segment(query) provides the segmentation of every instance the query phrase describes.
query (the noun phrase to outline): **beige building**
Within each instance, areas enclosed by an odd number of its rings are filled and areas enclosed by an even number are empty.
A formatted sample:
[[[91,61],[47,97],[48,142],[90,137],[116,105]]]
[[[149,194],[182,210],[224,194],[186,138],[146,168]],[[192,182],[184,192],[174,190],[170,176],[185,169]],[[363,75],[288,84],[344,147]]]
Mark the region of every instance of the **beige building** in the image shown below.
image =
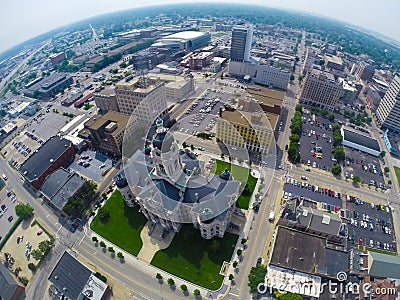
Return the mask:
[[[172,102],[176,102],[181,100],[187,97],[192,92],[193,92],[195,87],[194,80],[193,76],[189,76],[170,82],[165,85],[165,90],[167,101]]]
[[[115,91],[119,109],[122,114],[131,115],[134,111],[139,123],[142,124],[152,124],[156,118],[160,116],[162,119],[167,113],[167,106],[165,88],[165,83],[160,80],[151,79],[145,76],[139,76],[141,77],[134,78],[127,82],[122,81],[116,84]]]
[[[100,110],[100,111],[106,113],[104,112],[112,111],[119,112],[119,109],[116,94],[114,90],[115,89],[106,89],[97,93],[94,93],[94,100],[96,105]]]
[[[257,74],[255,80],[256,83],[284,90],[286,90],[289,83],[290,77],[290,72],[286,70],[282,70],[278,68],[272,66],[264,65],[259,65],[257,69]]]
[[[274,139],[274,134],[273,129],[277,121],[278,117],[277,115],[267,114],[260,112],[249,112],[234,110],[230,111],[226,110],[225,111],[221,111],[220,116],[217,121],[216,134],[217,138],[226,145],[234,147],[244,148],[249,151],[263,154],[267,154]]]
[[[342,93],[342,86],[340,83],[336,82],[333,75],[329,73],[321,71],[315,70],[310,70],[307,74],[305,80],[301,93],[300,98],[300,103],[315,104],[320,107],[329,109],[333,110]]]
[[[400,74],[397,73],[380,103],[376,111],[376,116],[379,124],[383,127],[396,132],[400,132]]]

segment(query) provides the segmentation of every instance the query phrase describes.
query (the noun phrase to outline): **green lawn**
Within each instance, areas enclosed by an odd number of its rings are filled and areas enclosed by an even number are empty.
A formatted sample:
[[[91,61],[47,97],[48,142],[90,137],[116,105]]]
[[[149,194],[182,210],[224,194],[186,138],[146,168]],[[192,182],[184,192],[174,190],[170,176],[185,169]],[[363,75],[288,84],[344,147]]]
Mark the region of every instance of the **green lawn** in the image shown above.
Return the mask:
[[[109,212],[110,216],[107,223],[103,224],[97,216],[94,219],[91,224],[91,229],[98,234],[114,244],[135,256],[137,255],[142,247],[142,241],[140,237],[140,233],[147,221],[143,214],[138,211],[138,207],[132,208],[127,206],[119,191],[115,191],[103,207]]]
[[[247,186],[247,189],[245,186],[244,190],[239,197],[237,203],[237,207],[244,209],[248,209],[250,200],[252,193],[255,189],[256,184],[258,179],[254,177],[250,174],[250,169],[219,160],[216,160],[216,163],[212,170],[213,173],[218,174],[227,168],[231,173],[234,179],[239,181],[243,184]]]
[[[201,237],[199,231],[194,229],[192,225],[187,224],[182,227],[180,232],[176,234],[170,246],[166,249],[158,251],[152,259],[151,264],[163,270],[180,277],[186,280],[212,290],[218,289],[221,285],[223,280],[223,276],[219,274],[223,261],[230,261],[233,252],[233,248],[236,243],[238,236],[230,233],[225,233],[224,239],[216,238],[210,240],[206,240]]]
[[[396,174],[397,180],[399,184],[400,187],[400,168],[398,167],[394,167],[395,172]]]

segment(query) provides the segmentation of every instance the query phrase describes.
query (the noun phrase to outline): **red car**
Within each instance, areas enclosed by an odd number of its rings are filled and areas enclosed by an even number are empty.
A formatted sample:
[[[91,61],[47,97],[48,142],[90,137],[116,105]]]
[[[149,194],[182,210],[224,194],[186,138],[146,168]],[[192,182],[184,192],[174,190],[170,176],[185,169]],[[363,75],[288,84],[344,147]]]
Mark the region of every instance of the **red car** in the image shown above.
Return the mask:
[[[316,153],[311,153],[311,156],[314,157],[316,156]]]
[[[42,231],[38,231],[37,234],[37,236],[39,236],[44,232]]]
[[[338,206],[335,206],[335,209],[334,209],[336,213],[337,213],[339,209]]]
[[[359,238],[359,245],[362,245],[363,241],[362,242],[362,238]]]

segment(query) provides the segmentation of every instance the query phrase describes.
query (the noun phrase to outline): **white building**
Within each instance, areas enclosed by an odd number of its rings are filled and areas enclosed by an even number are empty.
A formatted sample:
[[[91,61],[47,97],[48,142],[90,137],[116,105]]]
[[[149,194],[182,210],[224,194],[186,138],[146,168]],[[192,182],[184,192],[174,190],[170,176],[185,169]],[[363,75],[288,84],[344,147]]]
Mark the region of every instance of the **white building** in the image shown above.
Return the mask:
[[[230,55],[231,61],[236,61],[241,62],[250,60],[250,54],[252,42],[253,32],[253,27],[250,23],[245,25],[235,25],[232,29],[232,33],[231,46]]]
[[[281,69],[270,66],[264,65],[259,65],[257,69],[257,74],[255,80],[256,83],[284,90],[286,90],[290,79],[290,74],[291,73],[286,70],[281,70]]]
[[[378,123],[380,124],[382,128],[386,128],[392,131],[399,133],[400,131],[400,74],[397,73],[380,103],[376,111],[376,115]]]
[[[176,102],[181,100],[185,98],[193,92],[195,87],[195,82],[193,76],[187,76],[183,78],[178,80],[169,82],[165,86],[166,99],[170,102]]]
[[[163,118],[167,113],[167,105],[165,89],[165,82],[158,80],[149,79],[145,76],[140,76],[139,78],[135,78],[127,82],[121,82],[117,84],[115,90],[118,106],[121,113],[124,114],[131,115],[134,111],[139,124],[150,124],[159,116]]]

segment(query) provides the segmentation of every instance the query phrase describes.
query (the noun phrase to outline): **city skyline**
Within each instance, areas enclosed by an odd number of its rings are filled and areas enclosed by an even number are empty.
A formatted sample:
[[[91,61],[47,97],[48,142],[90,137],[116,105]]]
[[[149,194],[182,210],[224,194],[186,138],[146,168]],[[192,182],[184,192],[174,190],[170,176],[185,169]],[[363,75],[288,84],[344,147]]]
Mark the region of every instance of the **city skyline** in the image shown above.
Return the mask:
[[[88,18],[103,14],[140,7],[167,4],[163,1],[155,0],[145,5],[132,4],[129,0],[122,0],[117,3],[103,0],[97,1],[92,0],[82,3],[75,0],[58,2],[57,7],[52,6],[53,2],[46,0],[40,0],[33,2],[23,3],[25,9],[21,10],[22,3],[18,0],[1,5],[0,18],[3,28],[12,28],[0,34],[2,42],[0,46],[0,53],[29,39],[57,28],[66,25]],[[318,15],[324,17],[331,18],[378,32],[400,42],[400,33],[395,29],[400,26],[396,13],[400,8],[400,3],[394,0],[389,0],[383,6],[365,5],[369,2],[373,4],[372,0],[364,1],[357,1],[347,2],[341,0],[330,3],[326,3],[322,6],[317,0],[302,0],[298,1],[288,0],[284,1],[270,0],[266,1],[254,0],[248,2],[219,0],[212,2],[225,3],[251,4],[286,9]],[[188,0],[173,0],[170,4],[188,3]],[[196,3],[205,3],[210,1],[197,0]],[[47,6],[47,9],[39,9]]]

